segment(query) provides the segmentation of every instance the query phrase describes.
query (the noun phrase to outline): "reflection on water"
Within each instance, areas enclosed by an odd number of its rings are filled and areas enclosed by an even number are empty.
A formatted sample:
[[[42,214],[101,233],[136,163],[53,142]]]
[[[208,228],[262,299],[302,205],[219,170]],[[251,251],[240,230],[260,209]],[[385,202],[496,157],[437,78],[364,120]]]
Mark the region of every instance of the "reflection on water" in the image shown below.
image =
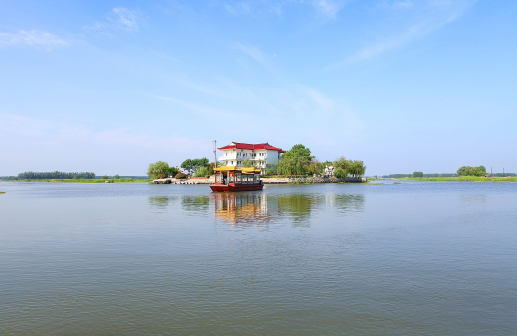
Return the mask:
[[[463,206],[472,207],[477,207],[485,205],[487,202],[487,195],[471,195],[465,194],[467,195],[459,195],[459,198]]]
[[[128,184],[73,184],[1,183],[2,190],[8,192],[0,197],[0,335],[105,335],[148,334],[169,335],[515,335],[517,303],[517,267],[517,224],[517,184],[409,182],[401,186],[369,187],[365,185],[272,185],[259,192],[211,193],[207,186]]]
[[[364,195],[346,195],[340,194],[336,195],[332,194],[331,195],[327,195],[325,199],[326,203],[340,212],[344,213],[363,212],[364,210]]]
[[[178,199],[178,196],[150,196],[149,199],[149,204],[152,206],[157,208],[161,210],[165,209],[170,203],[170,202],[174,201]]]
[[[220,220],[236,227],[244,227],[253,225],[258,226],[263,226],[272,220],[278,214],[272,210],[268,211],[268,204],[266,195],[263,193],[213,193],[211,196],[214,206],[214,216],[216,220]]]
[[[259,192],[253,192],[251,193],[213,193],[211,197],[214,208],[214,216],[216,220],[220,220],[236,227],[259,226],[265,226],[269,223],[283,219],[287,219],[291,221],[293,227],[310,227],[310,219],[312,211],[319,211],[323,210],[324,206],[329,206],[338,212],[343,214],[364,211],[364,195],[328,195],[324,196],[316,194],[289,194],[269,195]]]
[[[181,201],[182,209],[189,215],[193,216],[200,215],[207,215],[209,207],[209,197],[206,195],[189,195],[181,197]]]

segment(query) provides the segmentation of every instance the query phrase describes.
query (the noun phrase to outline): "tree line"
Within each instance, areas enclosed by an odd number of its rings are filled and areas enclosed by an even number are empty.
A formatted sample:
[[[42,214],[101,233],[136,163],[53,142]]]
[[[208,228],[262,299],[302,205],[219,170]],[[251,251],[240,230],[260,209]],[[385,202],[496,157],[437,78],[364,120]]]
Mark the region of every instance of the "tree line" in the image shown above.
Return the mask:
[[[290,150],[282,154],[277,164],[267,164],[266,171],[266,175],[273,175],[277,174],[284,175],[300,175],[311,174],[323,175],[325,166],[334,166],[334,176],[339,178],[354,177],[358,177],[364,175],[366,168],[363,161],[355,160],[348,160],[342,157],[333,162],[329,161],[321,162],[311,155],[310,149],[301,144],[296,144]],[[186,172],[197,177],[208,176],[213,175],[216,164],[204,157],[199,159],[187,159],[179,166]],[[161,177],[170,176],[175,176],[182,173],[178,167],[170,167],[167,162],[159,161],[149,164],[147,174],[151,179],[155,179],[160,175]],[[260,168],[257,163],[248,158],[241,162],[241,167],[251,167]],[[221,164],[217,162],[217,167]]]
[[[297,144],[281,156],[276,166],[277,173],[283,175],[294,175],[315,174],[320,175],[324,174],[324,170],[325,166],[334,166],[334,176],[338,178],[357,177],[364,175],[366,168],[364,165],[363,161],[355,160],[348,160],[342,157],[332,162],[328,161],[322,162],[318,161],[311,153],[310,149],[301,144]],[[266,174],[275,173],[267,171]]]
[[[57,171],[53,172],[35,172],[30,171],[21,173],[17,176],[19,180],[26,179],[95,179],[95,173],[89,172],[61,172]]]
[[[214,163],[210,163],[208,159],[206,157],[199,159],[188,159],[183,162],[180,166],[182,168],[188,173],[197,177],[209,176],[213,174]],[[180,168],[176,167],[172,167],[166,162],[161,161],[157,161],[157,162],[149,164],[147,174],[151,179],[155,179],[159,177],[177,176],[182,178],[186,175],[182,172]],[[177,174],[181,174],[180,176]]]

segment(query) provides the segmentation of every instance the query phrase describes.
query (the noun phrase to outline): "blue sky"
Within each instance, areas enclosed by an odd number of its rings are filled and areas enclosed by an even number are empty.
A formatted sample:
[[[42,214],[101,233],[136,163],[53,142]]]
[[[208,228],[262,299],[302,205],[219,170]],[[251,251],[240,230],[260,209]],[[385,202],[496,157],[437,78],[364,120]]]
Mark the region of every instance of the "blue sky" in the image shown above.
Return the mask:
[[[221,146],[232,142],[267,143],[287,150],[296,143],[305,144],[320,161],[345,158],[364,160],[368,175],[423,171],[427,173],[454,172],[462,165],[493,167],[494,172],[517,172],[516,140],[517,110],[517,1],[460,0],[356,0],[144,1],[66,1],[0,1],[0,176],[29,171],[92,171],[98,174],[143,175],[149,163],[162,160],[178,166],[185,158],[212,157],[213,139]]]

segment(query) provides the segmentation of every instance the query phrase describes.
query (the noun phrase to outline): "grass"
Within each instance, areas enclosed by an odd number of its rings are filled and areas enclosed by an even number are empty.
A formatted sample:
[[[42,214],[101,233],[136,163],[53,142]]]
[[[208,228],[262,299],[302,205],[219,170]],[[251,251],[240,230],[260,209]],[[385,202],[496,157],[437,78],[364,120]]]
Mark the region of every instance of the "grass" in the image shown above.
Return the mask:
[[[45,179],[23,180],[19,180],[15,182],[43,182],[66,183],[105,183],[105,181],[109,181],[112,183],[123,183],[148,182],[152,180],[148,179],[140,179],[125,178],[121,179]]]
[[[0,194],[5,194],[5,192],[0,192]]]
[[[401,180],[422,181],[460,181],[483,182],[517,182],[517,176],[505,177],[488,177],[466,176],[462,176],[458,177],[431,177],[409,178],[397,178],[393,180]]]

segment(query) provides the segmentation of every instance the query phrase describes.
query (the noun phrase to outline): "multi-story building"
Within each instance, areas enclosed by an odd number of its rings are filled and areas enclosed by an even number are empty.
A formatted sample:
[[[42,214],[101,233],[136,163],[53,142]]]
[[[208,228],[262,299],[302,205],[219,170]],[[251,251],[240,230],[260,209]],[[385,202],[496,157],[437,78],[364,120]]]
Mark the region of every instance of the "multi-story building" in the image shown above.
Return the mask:
[[[225,166],[233,166],[242,167],[242,161],[249,159],[255,167],[260,168],[263,174],[265,173],[268,164],[277,164],[281,154],[285,152],[281,149],[272,146],[267,143],[255,144],[250,144],[233,142],[226,146],[217,149],[223,151],[223,155],[218,158]]]

